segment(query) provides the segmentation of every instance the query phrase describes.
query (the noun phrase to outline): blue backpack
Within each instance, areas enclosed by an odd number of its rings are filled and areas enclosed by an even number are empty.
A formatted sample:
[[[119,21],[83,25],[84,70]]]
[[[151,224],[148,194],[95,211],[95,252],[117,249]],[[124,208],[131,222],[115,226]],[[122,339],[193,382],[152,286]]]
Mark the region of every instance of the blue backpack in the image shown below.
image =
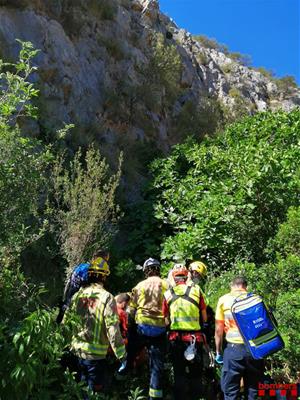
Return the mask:
[[[254,359],[261,359],[284,348],[284,343],[278,331],[276,321],[272,313],[268,309],[260,296],[249,292],[246,297],[238,297],[234,302],[231,309],[232,314],[245,343]]]

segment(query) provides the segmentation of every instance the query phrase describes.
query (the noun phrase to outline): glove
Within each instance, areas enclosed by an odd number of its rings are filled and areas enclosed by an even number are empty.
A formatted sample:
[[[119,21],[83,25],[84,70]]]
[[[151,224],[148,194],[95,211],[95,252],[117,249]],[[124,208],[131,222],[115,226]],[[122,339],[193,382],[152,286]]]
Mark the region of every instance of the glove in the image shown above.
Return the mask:
[[[123,374],[127,372],[127,354],[126,354],[119,360],[121,364],[120,365],[117,371],[118,374]]]
[[[220,365],[223,364],[223,355],[219,353],[217,353],[215,358],[215,362]]]
[[[126,368],[127,364],[127,360],[124,360],[121,364],[118,370],[118,373],[122,373]]]

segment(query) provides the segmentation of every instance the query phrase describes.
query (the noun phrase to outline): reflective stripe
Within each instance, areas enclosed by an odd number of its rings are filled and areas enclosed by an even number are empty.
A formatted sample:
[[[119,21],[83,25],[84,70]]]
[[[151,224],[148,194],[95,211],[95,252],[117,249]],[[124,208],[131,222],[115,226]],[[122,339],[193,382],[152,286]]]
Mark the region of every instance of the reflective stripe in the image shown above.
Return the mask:
[[[235,331],[231,330],[229,331],[228,331],[226,335],[226,339],[235,338],[239,337],[242,338],[242,337],[238,330]]]
[[[150,388],[149,391],[149,396],[155,398],[162,398],[163,396],[163,392],[162,390]]]
[[[184,322],[199,321],[199,317],[191,317],[185,316],[187,317],[175,317],[173,320],[173,322]]]
[[[201,294],[199,286],[178,285],[171,289],[165,294],[165,298],[169,300],[169,308],[171,324],[170,329],[175,330],[199,331],[201,329],[200,324],[200,300]]]
[[[101,327],[102,325],[103,308],[103,304],[101,304],[100,307],[97,308],[95,322],[95,326],[93,338],[96,340],[99,340]]]
[[[274,331],[268,333],[255,339],[251,340],[249,340],[250,345],[253,346],[258,346],[265,342],[266,342],[274,338],[279,334],[274,330]]]
[[[105,317],[106,325],[114,325],[118,323],[119,323],[119,319],[117,315],[113,315],[111,316],[107,316]]]
[[[165,322],[163,317],[156,317],[156,318],[148,316],[143,315],[141,311],[140,313],[136,315],[136,323],[140,325],[147,324],[145,325],[150,325],[160,327],[165,327]]]
[[[118,358],[122,358],[125,354],[126,350],[125,349],[125,345],[122,345],[115,349],[115,353],[117,357]]]
[[[74,340],[72,342],[72,348],[75,350],[80,350],[97,356],[106,357],[107,352],[108,348],[108,345],[93,344],[85,342],[82,342]]]

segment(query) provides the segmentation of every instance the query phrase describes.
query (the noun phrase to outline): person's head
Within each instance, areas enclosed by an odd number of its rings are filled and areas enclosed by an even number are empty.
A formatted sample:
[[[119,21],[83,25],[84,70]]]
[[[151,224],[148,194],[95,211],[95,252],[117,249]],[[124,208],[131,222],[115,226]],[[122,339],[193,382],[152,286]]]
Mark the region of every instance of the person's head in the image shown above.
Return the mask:
[[[130,300],[130,297],[128,293],[120,293],[120,294],[116,296],[116,299],[117,307],[122,309],[125,310],[126,310],[127,307]]]
[[[181,283],[185,283],[187,281],[188,275],[188,271],[186,267],[182,264],[175,264],[172,270],[172,276],[174,280],[176,285]]]
[[[105,259],[101,257],[98,257],[93,259],[88,269],[88,278],[87,282],[88,284],[95,283],[105,283],[106,279],[110,273],[110,269],[106,259]]]
[[[108,262],[110,257],[110,254],[108,250],[102,250],[104,249],[95,251],[92,257],[92,261],[98,258],[102,258]]]
[[[149,258],[144,262],[143,267],[143,271],[146,277],[155,276],[160,276],[160,267],[161,267],[160,263],[157,259],[151,258]]]
[[[242,276],[237,276],[232,280],[231,285],[230,284],[231,289],[247,289],[247,280]]]
[[[191,276],[192,279],[194,283],[199,283],[204,280],[205,280],[207,273],[207,267],[203,262],[199,261],[194,261],[189,264],[189,269]]]

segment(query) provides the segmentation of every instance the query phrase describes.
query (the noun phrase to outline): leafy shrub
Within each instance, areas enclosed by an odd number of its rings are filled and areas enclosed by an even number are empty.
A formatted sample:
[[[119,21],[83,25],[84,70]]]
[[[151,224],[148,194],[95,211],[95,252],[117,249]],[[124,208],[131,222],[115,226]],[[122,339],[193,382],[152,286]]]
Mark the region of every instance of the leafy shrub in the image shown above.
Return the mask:
[[[228,109],[228,114],[232,114],[230,118],[234,120],[237,120],[249,114],[254,111],[255,107],[255,106],[250,100],[245,98],[240,91],[240,90],[235,87],[232,87],[229,91],[229,95],[233,100],[234,98],[234,103],[233,107],[229,110]]]
[[[221,107],[219,101],[213,97],[201,98],[201,103],[197,104],[192,101],[187,101],[183,106],[178,116],[174,118],[173,131],[173,135],[179,141],[189,136],[192,136],[198,140],[202,138],[206,134],[213,134],[221,125],[223,116]]]
[[[284,95],[288,95],[292,94],[297,86],[297,84],[294,77],[292,76],[284,76],[286,77],[279,78],[274,80],[277,86],[279,91],[283,93]]]
[[[197,41],[203,46],[209,49],[212,49],[228,54],[228,48],[226,45],[218,43],[216,39],[207,37],[208,36],[202,35],[194,35],[193,38]]]
[[[209,59],[207,55],[203,52],[199,52],[196,57],[199,64],[201,64],[205,66],[208,65],[209,61]]]
[[[175,146],[171,155],[167,159],[155,161],[152,171],[154,175],[152,186],[155,193],[155,217],[170,232],[162,244],[164,258],[181,258],[206,257],[210,265],[228,267],[238,259],[260,262],[265,259],[264,248],[284,218],[288,207],[297,204],[299,181],[297,173],[300,154],[298,145],[297,130],[299,110],[288,113],[280,112],[276,114],[269,113],[257,114],[229,127],[224,134],[212,139],[207,138],[202,144],[191,143]]]
[[[29,75],[36,70],[31,64],[32,58],[38,53],[33,48],[30,42],[21,43],[19,59],[15,64],[8,64],[0,60],[0,149],[1,153],[0,168],[0,227],[1,231],[0,238],[0,262],[7,266],[10,262],[14,263],[18,260],[18,256],[27,245],[39,237],[40,231],[44,224],[44,219],[41,211],[43,204],[41,195],[45,194],[46,176],[52,156],[49,150],[43,146],[41,142],[21,135],[18,125],[20,118],[36,117],[36,110],[31,103],[32,98],[36,96],[38,92],[28,80]]]
[[[249,67],[252,63],[251,56],[239,53],[240,52],[229,52],[228,55],[232,60],[242,65]]]
[[[229,63],[225,63],[227,64],[222,65],[222,67],[221,67],[223,72],[225,73],[229,73],[233,72],[234,68],[235,68],[235,64],[231,62]]]
[[[68,170],[64,166],[64,159],[60,158],[55,162],[52,176],[54,189],[55,202],[52,210],[52,214],[59,230],[59,237],[62,253],[68,261],[71,268],[81,261],[90,259],[95,251],[103,247],[107,247],[116,230],[116,223],[118,216],[118,208],[115,203],[115,194],[120,178],[122,158],[120,156],[119,167],[115,175],[110,175],[108,165],[105,160],[100,155],[99,151],[92,147],[87,150],[83,161],[80,149],[76,154],[73,160],[69,162]]]
[[[269,70],[264,67],[254,67],[250,68],[252,69],[259,72],[265,77],[271,79],[274,77],[274,72],[271,70]]]
[[[182,68],[182,64],[180,56],[175,45],[167,44],[162,34],[158,34],[153,40],[152,47],[152,55],[149,64],[144,73],[147,78],[154,86],[154,91],[156,86],[156,85],[165,87],[166,93],[166,101],[168,105],[173,102],[180,92],[180,79]]]

